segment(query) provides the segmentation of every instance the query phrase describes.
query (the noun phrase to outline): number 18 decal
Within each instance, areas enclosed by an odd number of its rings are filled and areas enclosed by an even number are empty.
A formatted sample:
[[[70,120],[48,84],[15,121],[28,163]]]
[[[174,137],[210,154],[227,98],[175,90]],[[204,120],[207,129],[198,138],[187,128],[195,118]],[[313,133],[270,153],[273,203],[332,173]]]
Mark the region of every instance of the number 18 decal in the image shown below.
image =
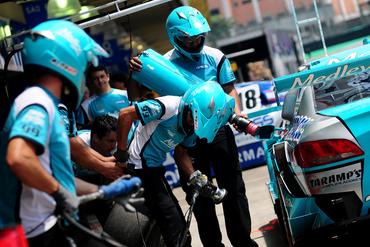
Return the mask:
[[[256,83],[255,85],[249,85],[238,89],[238,93],[240,97],[242,110],[245,113],[255,112],[261,108],[260,91],[259,87]]]

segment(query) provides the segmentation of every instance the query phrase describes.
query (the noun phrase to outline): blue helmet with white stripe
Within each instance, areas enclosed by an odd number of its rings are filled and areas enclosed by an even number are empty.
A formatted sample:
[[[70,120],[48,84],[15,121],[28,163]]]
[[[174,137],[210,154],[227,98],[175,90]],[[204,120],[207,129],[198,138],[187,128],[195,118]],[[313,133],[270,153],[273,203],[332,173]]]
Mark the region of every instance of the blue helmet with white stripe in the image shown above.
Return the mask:
[[[188,6],[183,6],[175,9],[170,13],[167,19],[166,24],[166,28],[167,32],[170,42],[174,47],[178,51],[185,56],[193,60],[198,60],[199,55],[203,48],[205,40],[205,36],[210,30],[209,24],[202,14],[196,9],[192,7]],[[190,39],[194,40],[198,38],[201,39],[198,46],[190,48],[186,46],[184,40]]]
[[[98,56],[109,57],[108,53],[77,25],[71,22],[62,20],[52,20],[41,23],[32,29],[30,37],[25,38],[23,50],[22,52],[24,65],[26,70],[34,66],[40,67],[48,70],[61,76],[65,85],[63,92],[62,101],[65,100],[71,108],[76,108],[81,102],[85,88],[85,72],[89,64],[98,65]]]
[[[225,93],[219,83],[211,81],[208,82],[197,84],[188,89],[181,100],[179,108],[179,122],[184,131],[187,132],[188,127],[186,121],[190,111],[193,122],[194,133],[201,139],[206,139],[208,143],[212,142],[215,137],[218,129],[227,123],[234,110],[235,102],[234,98]]]

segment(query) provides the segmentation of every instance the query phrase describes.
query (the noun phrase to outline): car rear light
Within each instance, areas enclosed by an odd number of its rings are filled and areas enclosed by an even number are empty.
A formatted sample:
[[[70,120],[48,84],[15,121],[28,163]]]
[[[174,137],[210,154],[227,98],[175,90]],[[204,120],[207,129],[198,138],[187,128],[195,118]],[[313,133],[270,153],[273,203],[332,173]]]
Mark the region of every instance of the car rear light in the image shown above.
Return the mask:
[[[342,139],[332,139],[326,140],[312,141],[301,143],[296,146],[293,152],[295,158],[297,162],[302,168],[306,168],[335,162],[357,156],[363,155],[364,153],[359,146],[352,142],[348,140]]]

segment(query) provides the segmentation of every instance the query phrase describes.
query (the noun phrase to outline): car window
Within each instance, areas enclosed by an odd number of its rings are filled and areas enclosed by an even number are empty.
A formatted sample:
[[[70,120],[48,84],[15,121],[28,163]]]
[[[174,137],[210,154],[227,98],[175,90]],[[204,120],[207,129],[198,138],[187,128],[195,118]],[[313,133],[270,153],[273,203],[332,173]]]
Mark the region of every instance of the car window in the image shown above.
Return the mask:
[[[316,107],[318,111],[332,107],[356,101],[360,99],[370,97],[370,72],[364,72],[337,80],[335,80],[321,84],[314,85]]]

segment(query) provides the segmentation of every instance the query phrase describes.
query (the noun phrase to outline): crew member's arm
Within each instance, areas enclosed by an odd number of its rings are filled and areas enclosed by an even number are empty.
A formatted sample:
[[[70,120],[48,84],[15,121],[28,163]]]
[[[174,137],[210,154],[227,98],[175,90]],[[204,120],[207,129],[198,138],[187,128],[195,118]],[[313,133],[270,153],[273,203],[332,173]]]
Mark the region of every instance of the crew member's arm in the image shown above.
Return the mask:
[[[102,156],[102,155],[84,143],[82,139],[77,136],[69,138],[71,147],[71,157],[73,161],[77,164],[87,168],[95,171],[101,174],[107,178],[114,180],[123,175],[123,171],[120,167],[116,165],[116,160],[113,156],[107,157]]]
[[[38,157],[43,153],[48,139],[49,119],[49,114],[45,107],[38,104],[29,105],[19,111],[9,133],[9,139],[6,156],[7,163],[12,171],[19,179],[23,183],[29,186],[48,193],[52,193],[59,189],[59,183],[44,169]]]
[[[180,144],[175,147],[174,154],[174,158],[176,163],[182,174],[186,176],[186,179],[189,179],[191,174],[193,174],[195,170],[193,166],[192,159],[188,152],[188,148],[193,147],[196,145],[197,137],[194,133],[193,135],[187,136]]]
[[[37,189],[44,192],[51,194],[58,190],[59,184],[56,179],[43,168],[40,162],[36,153],[36,145],[30,141],[27,140],[20,137],[17,137],[10,140],[7,151],[7,163],[12,171],[18,178],[21,182],[29,186]]]
[[[58,109],[61,117],[65,124],[67,134],[69,137],[71,153],[71,159],[77,164],[87,168],[95,171],[101,174],[107,178],[113,180],[123,175],[122,169],[116,165],[115,159],[113,156],[109,157],[105,157],[100,154],[84,143],[82,139],[77,136],[77,130],[75,122],[75,118],[73,113],[68,111],[67,107],[63,104],[59,104]]]
[[[167,97],[163,97],[152,100],[147,100],[140,102],[135,102],[134,105],[120,110],[118,121],[117,136],[117,151],[114,155],[117,160],[121,162],[125,162],[129,159],[128,146],[128,136],[132,123],[136,120],[140,120],[141,125],[145,125],[152,121],[162,119],[162,120],[172,116],[171,113],[175,111],[175,105],[174,101],[180,97],[168,96]],[[170,105],[167,109],[163,102],[171,102],[172,108]]]
[[[229,95],[234,98],[235,102],[235,106],[234,111],[236,115],[247,118],[247,115],[241,112],[241,106],[239,96],[234,86],[234,82],[236,79],[231,67],[230,61],[225,57],[222,58],[224,59],[221,59],[220,63],[217,68],[217,73],[218,71],[217,77],[218,81],[223,88],[225,92]]]
[[[132,124],[134,121],[139,119],[139,117],[136,111],[135,106],[130,106],[120,110],[118,121],[117,138],[117,152],[118,150],[122,151],[126,151],[127,153],[128,145],[128,135],[131,128]]]
[[[181,145],[177,145],[175,148],[174,153],[174,158],[176,163],[178,167],[185,176],[187,180],[188,180],[191,174],[195,171],[193,167],[192,161],[187,149],[187,148]]]
[[[128,97],[130,101],[137,101],[141,99],[143,94],[142,91],[142,87],[135,81],[131,78],[131,74],[134,72],[140,72],[142,68],[142,63],[138,56],[134,56],[136,57],[131,58],[129,62],[130,78],[130,80],[128,80],[126,88],[127,88]]]
[[[97,185],[89,183],[85,181],[78,178],[75,178],[76,189],[78,197],[80,195],[90,194],[98,191],[98,189],[99,189]]]
[[[240,99],[238,94],[232,82],[228,84],[222,86],[225,92],[226,93],[232,97],[234,98],[235,102],[235,106],[234,111],[236,115],[240,116],[247,117],[247,115],[243,113],[241,113],[240,105]]]

